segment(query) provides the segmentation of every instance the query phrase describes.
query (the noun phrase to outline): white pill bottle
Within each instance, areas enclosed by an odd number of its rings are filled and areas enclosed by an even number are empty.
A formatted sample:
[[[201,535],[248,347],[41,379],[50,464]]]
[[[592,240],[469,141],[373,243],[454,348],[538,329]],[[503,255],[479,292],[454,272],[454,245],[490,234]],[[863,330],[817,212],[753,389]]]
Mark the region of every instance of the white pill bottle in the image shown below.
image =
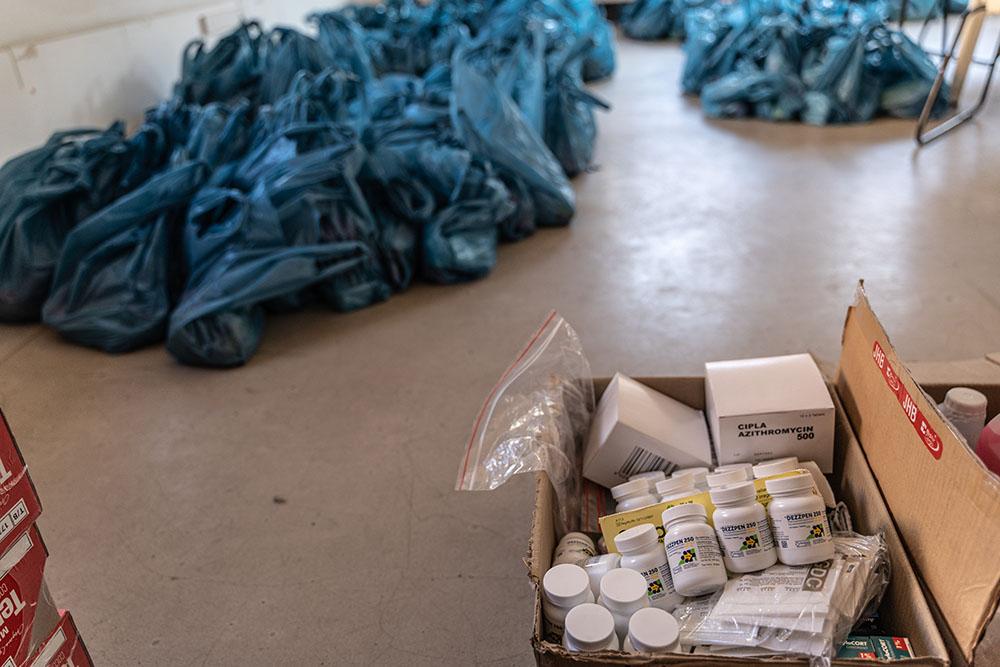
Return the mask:
[[[621,556],[619,567],[638,571],[647,581],[647,594],[652,605],[669,612],[674,610],[681,601],[682,597],[675,589],[668,564],[666,554],[659,542],[659,535],[656,528],[650,524],[640,524],[627,529],[614,537],[615,545]]]
[[[713,521],[727,571],[735,573],[745,573],[758,571],[774,565],[778,559],[766,511],[756,499],[756,490],[752,482],[744,481],[712,489],[710,496],[716,508],[713,514]]]
[[[664,511],[662,516],[665,532],[664,547],[676,591],[684,596],[696,596],[708,594],[724,586],[728,579],[715,532],[707,523],[707,512],[701,504],[682,504]]]
[[[567,615],[565,623],[565,632],[563,636],[563,646],[570,652],[594,652],[604,650],[620,650],[620,645],[615,630],[614,620],[611,613],[605,608],[593,603],[585,603],[573,608]]]
[[[823,500],[815,491],[815,485],[811,474],[804,471],[792,476],[765,480],[765,487],[772,498],[767,509],[776,546],[778,559],[786,565],[806,565],[830,559],[834,556],[834,544]]]
[[[549,569],[545,574],[542,581],[543,595],[543,614],[556,634],[563,634],[566,616],[571,609],[583,603],[593,603],[595,599],[590,586],[590,582],[587,572],[581,567],[574,564],[560,564]]]
[[[675,652],[680,652],[678,623],[671,614],[661,609],[653,608],[647,608],[635,612],[629,620],[627,635],[623,643],[622,651],[633,654],[659,654]]]
[[[616,502],[616,512],[623,512],[641,508],[658,503],[659,499],[650,490],[650,485],[646,479],[635,479],[612,487],[611,492]]]
[[[609,610],[614,618],[616,635],[620,641],[627,636],[629,620],[634,613],[650,606],[645,578],[637,571],[625,568],[619,568],[608,573],[603,577],[600,586],[599,604]]]

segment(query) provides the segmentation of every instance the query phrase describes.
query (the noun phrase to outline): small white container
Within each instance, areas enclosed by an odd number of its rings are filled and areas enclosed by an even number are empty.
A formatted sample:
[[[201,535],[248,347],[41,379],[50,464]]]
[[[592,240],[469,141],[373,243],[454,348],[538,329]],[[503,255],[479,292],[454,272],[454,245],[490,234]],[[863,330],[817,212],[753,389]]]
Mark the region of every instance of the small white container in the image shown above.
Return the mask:
[[[659,535],[656,528],[650,524],[640,524],[624,530],[615,537],[615,546],[622,555],[619,567],[634,570],[644,577],[647,583],[647,594],[652,605],[670,612],[681,602],[682,596],[675,591],[666,555],[659,541]]]
[[[587,573],[590,581],[590,586],[595,598],[600,594],[600,583],[605,574],[619,567],[621,558],[620,554],[614,553],[607,553],[590,558],[581,565]]]
[[[714,472],[721,472],[734,469],[741,469],[745,471],[746,480],[754,480],[753,469],[753,464],[749,463],[731,463],[733,464],[720,465],[715,468]]]
[[[549,569],[545,574],[542,581],[543,593],[543,615],[557,635],[564,631],[566,617],[570,610],[581,604],[588,603],[593,603],[595,599],[590,587],[589,577],[582,567],[572,564],[560,564]]]
[[[570,652],[594,652],[604,650],[620,650],[620,644],[615,631],[615,623],[611,612],[599,605],[591,603],[587,603],[574,607],[567,615],[565,621],[565,632],[563,636],[563,646]]]
[[[713,514],[713,522],[727,570],[734,573],[745,573],[758,571],[774,565],[778,559],[766,511],[756,499],[756,489],[750,481],[745,481],[713,489],[709,494],[716,508]]]
[[[706,522],[707,516],[705,508],[699,504],[683,504],[663,511],[662,518],[665,532],[664,545],[675,590],[683,596],[696,596],[708,594],[724,586],[727,580],[726,571],[715,532]]]
[[[777,550],[778,560],[787,565],[804,565],[831,559],[834,554],[834,545],[824,503],[821,497],[817,495],[812,477],[806,470],[792,476],[766,480],[765,486],[772,498],[767,509]]]
[[[707,491],[708,487],[706,477],[709,471],[707,467],[691,467],[677,470],[672,473],[671,477],[679,477],[683,475],[687,475],[691,476],[693,486],[700,491]]]
[[[677,622],[671,614],[661,609],[651,608],[640,610],[634,613],[629,621],[628,632],[623,644],[623,651],[633,654],[660,654],[680,651],[679,638],[679,627]]]
[[[975,448],[986,423],[987,411],[987,397],[979,391],[965,387],[955,387],[948,390],[942,403],[938,406],[941,412],[962,436],[970,447]]]
[[[760,479],[774,475],[793,471],[799,468],[799,462],[797,457],[792,456],[764,461],[753,466],[752,470],[755,479]]]
[[[608,609],[614,618],[616,635],[620,641],[627,637],[629,620],[634,613],[651,605],[647,593],[647,583],[645,578],[638,572],[632,569],[620,568],[607,573],[601,581],[598,603]]]
[[[559,542],[554,552],[553,565],[567,563],[580,564],[590,558],[597,555],[597,547],[591,538],[584,533],[576,532],[569,532]]]
[[[629,481],[633,481],[637,479],[641,479],[645,480],[649,486],[650,492],[655,495],[655,486],[657,482],[666,479],[666,473],[661,470],[649,471],[636,474],[629,477]]]
[[[723,471],[717,471],[706,476],[706,481],[710,490],[727,485],[746,481],[746,475],[744,469],[731,469]]]
[[[651,493],[647,481],[643,479],[635,479],[612,487],[611,492],[616,502],[616,512],[622,512],[637,509],[659,503],[659,498]]]
[[[657,483],[656,490],[659,496],[660,502],[668,502],[693,495],[700,492],[693,486],[693,481],[691,477],[687,475],[668,479]]]

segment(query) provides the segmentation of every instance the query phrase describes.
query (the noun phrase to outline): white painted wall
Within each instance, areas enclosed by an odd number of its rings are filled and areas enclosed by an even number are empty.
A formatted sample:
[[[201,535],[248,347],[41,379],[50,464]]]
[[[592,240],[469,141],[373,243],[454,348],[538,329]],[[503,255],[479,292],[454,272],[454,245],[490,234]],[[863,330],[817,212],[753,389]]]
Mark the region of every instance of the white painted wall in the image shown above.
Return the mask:
[[[43,142],[54,130],[80,126],[104,127],[120,117],[134,125],[147,107],[168,96],[178,75],[183,47],[196,36],[217,37],[235,27],[242,17],[261,19],[266,25],[283,24],[304,28],[303,18],[313,10],[346,4],[343,0],[0,0],[0,93],[0,162]]]

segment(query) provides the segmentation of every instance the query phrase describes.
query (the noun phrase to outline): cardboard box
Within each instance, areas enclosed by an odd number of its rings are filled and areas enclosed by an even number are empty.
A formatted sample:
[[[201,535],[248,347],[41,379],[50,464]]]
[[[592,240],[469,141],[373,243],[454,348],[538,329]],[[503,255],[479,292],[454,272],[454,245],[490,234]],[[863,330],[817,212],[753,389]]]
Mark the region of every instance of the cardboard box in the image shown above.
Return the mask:
[[[36,611],[43,596],[43,578],[45,562],[48,554],[37,527],[32,525],[27,531],[23,531],[7,552],[0,557],[0,665],[5,667],[22,665],[28,658],[34,648],[31,635],[37,631],[35,625]]]
[[[2,410],[0,410],[0,554],[4,553],[18,538],[27,526],[33,524],[40,515],[42,510],[39,498],[28,473],[23,459]]]
[[[860,447],[835,396],[835,441],[833,487],[839,499],[845,502],[851,510],[856,530],[869,535],[884,530],[894,573],[881,605],[882,620],[893,633],[911,638],[916,657],[902,664],[947,666],[949,662],[946,650],[916,576],[905,554],[899,537]],[[667,655],[653,659],[610,652],[585,655],[567,653],[560,644],[548,641],[544,636],[541,608],[541,578],[550,565],[556,541],[555,526],[555,493],[545,473],[535,473],[535,501],[528,555],[525,561],[535,590],[534,627],[532,642],[537,663],[544,666],[594,664],[693,665],[751,665],[756,664],[807,665],[805,660],[770,660],[692,655]],[[696,409],[703,409],[705,396],[703,377],[664,378],[638,379],[644,384]],[[609,379],[595,379],[594,384],[599,396],[607,386]],[[857,665],[848,661],[834,660],[836,665]]]
[[[51,633],[35,652],[26,667],[93,667],[93,662],[71,615],[68,611],[62,610],[60,614],[60,619],[58,624]]]
[[[951,386],[968,385],[986,393],[991,417],[1000,409],[1000,373],[989,360],[949,365],[925,364],[922,388],[900,359],[870,306],[862,285],[844,323],[842,355],[836,381],[838,392],[921,579],[929,591],[956,663],[971,661],[989,667],[1000,664],[1000,620],[996,611],[1000,597],[1000,480],[990,473],[939,413],[935,404]]]
[[[711,465],[711,446],[703,413],[671,399],[621,374],[616,374],[611,380],[595,411],[583,456],[583,476],[609,488],[626,481],[632,475],[647,471]]]
[[[834,406],[822,374],[811,356],[806,353],[782,356],[705,363],[706,409],[717,459],[720,465],[747,462],[757,463],[764,460],[793,456],[815,462],[823,473],[828,474],[833,471],[833,438]]]

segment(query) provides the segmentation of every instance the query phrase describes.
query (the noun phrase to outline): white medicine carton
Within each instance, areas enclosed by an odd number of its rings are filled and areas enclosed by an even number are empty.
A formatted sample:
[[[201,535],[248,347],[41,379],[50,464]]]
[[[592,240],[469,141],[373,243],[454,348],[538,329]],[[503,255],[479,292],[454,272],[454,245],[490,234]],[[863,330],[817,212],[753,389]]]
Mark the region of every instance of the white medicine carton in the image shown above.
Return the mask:
[[[711,445],[703,412],[690,407],[620,373],[612,378],[595,411],[583,457],[583,476],[608,488],[626,481],[632,475],[646,471],[711,465]]]
[[[821,372],[809,354],[797,354],[785,356],[705,363],[706,409],[713,442],[719,465],[743,462],[755,462],[795,455],[801,460],[814,460],[823,473],[833,473],[834,404]]]

